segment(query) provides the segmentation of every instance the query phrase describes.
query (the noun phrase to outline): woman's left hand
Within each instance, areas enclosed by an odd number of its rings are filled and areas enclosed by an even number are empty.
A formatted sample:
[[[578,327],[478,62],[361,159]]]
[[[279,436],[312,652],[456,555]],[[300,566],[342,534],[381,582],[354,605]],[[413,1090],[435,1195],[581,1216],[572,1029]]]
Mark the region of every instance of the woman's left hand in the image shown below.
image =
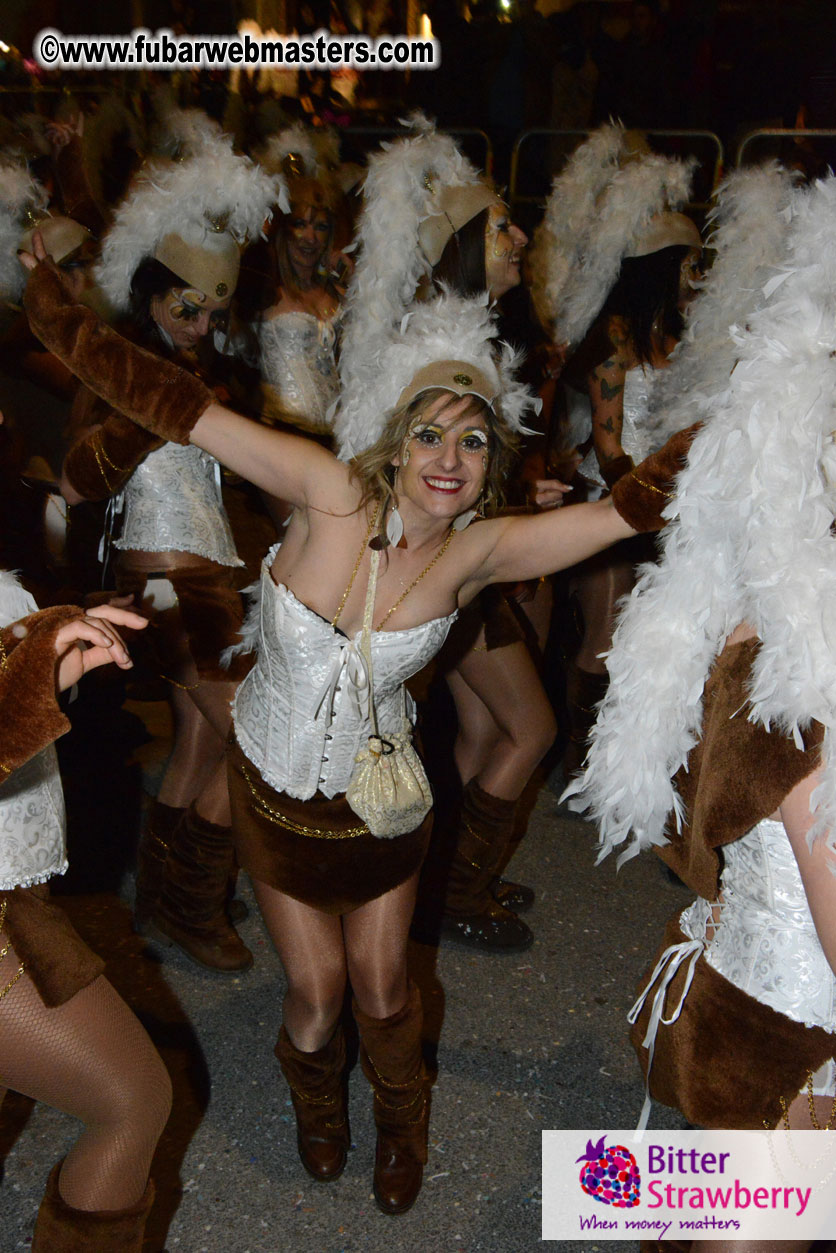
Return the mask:
[[[117,628],[122,627],[139,630],[148,626],[147,620],[136,613],[109,603],[91,609],[82,617],[73,619],[59,630],[55,638],[55,651],[57,655],[57,686],[60,691],[65,691],[76,683],[88,672],[100,666],[113,662],[123,669],[131,668],[133,663]]]
[[[571,485],[556,479],[535,479],[529,483],[529,492],[531,501],[538,509],[545,510],[557,508],[563,504],[563,497],[573,490]]]

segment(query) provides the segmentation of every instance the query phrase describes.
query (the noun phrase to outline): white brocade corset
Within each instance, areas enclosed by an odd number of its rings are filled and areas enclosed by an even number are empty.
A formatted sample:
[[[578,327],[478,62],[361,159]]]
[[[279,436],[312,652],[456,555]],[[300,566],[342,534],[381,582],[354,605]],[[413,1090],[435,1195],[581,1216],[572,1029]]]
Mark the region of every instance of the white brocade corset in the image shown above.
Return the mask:
[[[338,396],[339,382],[335,358],[335,331],[332,322],[301,311],[280,314],[261,323],[259,329],[261,360],[263,407],[266,415],[287,419],[291,414],[302,428],[328,434],[332,425],[327,416],[329,409]]]
[[[653,368],[640,365],[625,372],[623,399],[623,419],[621,445],[627,455],[637,464],[645,458],[650,447],[646,429],[651,392],[656,373]],[[593,447],[585,457],[579,468],[582,475],[602,488],[606,487]]]
[[[235,734],[240,747],[272,787],[300,799],[309,799],[318,789],[328,798],[346,791],[356,756],[370,735],[367,672],[360,648],[361,632],[348,639],[281,585],[274,583],[270,573],[275,547],[263,562],[261,579],[260,632],[256,663],[239,688],[233,703]],[[404,706],[403,684],[439,651],[457,614],[448,615],[405,630],[373,632],[371,642],[375,708],[381,735],[401,730]]]
[[[65,845],[65,810],[56,754],[53,746],[49,745],[0,784],[0,890],[10,890],[17,886],[26,887],[46,881],[55,874],[63,874],[67,868]],[[36,611],[38,606],[12,575],[0,571],[0,625],[5,626]],[[4,716],[12,716],[10,711],[4,711]]]
[[[721,879],[722,902],[714,932],[705,949],[706,960],[725,978],[762,1003],[803,1024],[836,1031],[836,980],[819,942],[796,860],[782,823],[765,819],[738,841],[723,846],[725,865]],[[711,903],[699,898],[681,917],[682,930],[693,939],[704,937],[711,920]]]
[[[115,546],[120,549],[151,552],[182,551],[193,553],[226,566],[239,566],[243,564],[238,557],[222,499],[219,465],[213,457],[195,446],[167,443],[149,454],[133,473],[121,493],[121,503],[124,513],[122,532]]]

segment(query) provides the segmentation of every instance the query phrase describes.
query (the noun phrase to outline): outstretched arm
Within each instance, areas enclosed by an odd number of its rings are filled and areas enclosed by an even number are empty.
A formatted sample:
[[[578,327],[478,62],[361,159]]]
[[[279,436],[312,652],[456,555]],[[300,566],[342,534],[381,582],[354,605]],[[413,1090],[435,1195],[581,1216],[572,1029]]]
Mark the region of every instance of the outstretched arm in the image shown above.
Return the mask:
[[[161,438],[180,443],[196,443],[238,474],[275,495],[300,507],[345,490],[348,470],[329,453],[311,441],[262,426],[218,404],[212,392],[185,369],[131,343],[101,321],[91,310],[73,301],[55,268],[45,261],[34,267],[23,299],[33,332],[90,388],[115,410]],[[35,236],[36,253],[44,251]]]

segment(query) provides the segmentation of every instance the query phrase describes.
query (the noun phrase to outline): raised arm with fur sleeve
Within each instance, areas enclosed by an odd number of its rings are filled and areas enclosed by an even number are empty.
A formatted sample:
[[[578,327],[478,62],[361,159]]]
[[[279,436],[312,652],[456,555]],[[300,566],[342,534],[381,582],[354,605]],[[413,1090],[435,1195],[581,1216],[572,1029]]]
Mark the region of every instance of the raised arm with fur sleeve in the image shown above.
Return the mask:
[[[70,723],[58,705],[56,690],[56,666],[55,639],[61,628],[75,618],[84,617],[84,610],[76,606],[57,606],[34,613],[0,630],[0,780],[0,784],[17,769],[69,729]]]
[[[104,323],[90,309],[73,301],[54,265],[47,261],[38,264],[31,273],[24,296],[24,305],[31,328],[44,345],[68,366],[81,381],[117,411],[163,439],[182,444],[189,444],[189,433],[203,412],[215,399],[214,393],[187,370],[133,344]]]
[[[148,453],[161,446],[163,441],[121,414],[110,411],[97,397],[89,415],[97,424],[95,429],[83,431],[64,458],[63,475],[74,490],[86,500],[104,500],[121,489]],[[101,410],[101,417],[95,412]]]
[[[663,447],[619,478],[612,486],[612,500],[617,511],[634,530],[641,533],[657,531],[663,528],[666,521],[662,516],[662,511],[673,497],[676,477],[684,467],[691,444],[701,425],[696,423],[672,436]]]

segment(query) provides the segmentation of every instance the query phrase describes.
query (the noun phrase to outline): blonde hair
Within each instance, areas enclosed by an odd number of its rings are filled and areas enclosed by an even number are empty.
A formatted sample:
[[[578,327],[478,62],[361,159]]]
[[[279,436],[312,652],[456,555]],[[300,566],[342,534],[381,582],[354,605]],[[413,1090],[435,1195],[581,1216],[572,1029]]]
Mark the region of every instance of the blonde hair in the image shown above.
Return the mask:
[[[351,460],[351,474],[362,490],[362,506],[372,499],[382,502],[381,519],[385,518],[389,506],[397,503],[394,487],[395,470],[393,459],[398,455],[411,428],[441,396],[447,396],[447,403],[440,408],[436,416],[441,416],[449,405],[461,398],[444,388],[430,388],[392,412],[378,441]],[[482,513],[494,514],[503,504],[505,483],[517,452],[518,438],[502,419],[481,397],[471,394],[468,414],[482,416],[485,420],[489,437],[488,463],[482,497]]]

